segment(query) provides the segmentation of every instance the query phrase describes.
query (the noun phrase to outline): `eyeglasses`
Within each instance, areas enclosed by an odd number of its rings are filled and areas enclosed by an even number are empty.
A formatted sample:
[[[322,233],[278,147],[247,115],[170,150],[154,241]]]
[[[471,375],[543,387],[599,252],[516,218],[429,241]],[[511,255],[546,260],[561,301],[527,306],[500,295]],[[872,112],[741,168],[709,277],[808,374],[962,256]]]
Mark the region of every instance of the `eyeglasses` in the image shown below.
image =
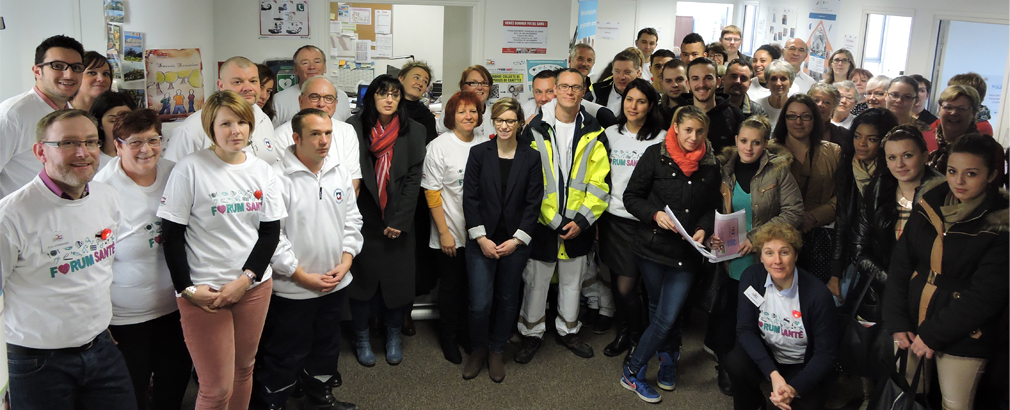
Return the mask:
[[[908,101],[912,101],[918,96],[914,95],[902,95],[899,93],[888,93],[888,97],[892,99],[893,100]]]
[[[136,139],[127,141],[117,138],[117,140],[121,143],[132,149],[138,149],[142,148],[144,144],[153,147],[161,147],[163,140],[163,136],[158,136],[148,139]]]
[[[831,60],[832,63],[839,64],[849,63],[850,61],[849,59],[845,58],[837,58]]]
[[[795,121],[798,119],[802,121],[803,122],[807,122],[812,121],[814,117],[810,114],[797,115],[793,114],[787,114],[784,118],[788,121]]]
[[[39,143],[49,146],[55,147],[65,151],[76,151],[82,147],[86,148],[88,150],[97,150],[103,145],[103,141],[98,139],[93,140],[75,141],[70,140],[66,141],[42,141]]]
[[[807,49],[805,48],[801,48],[793,46],[792,46],[785,48],[786,51],[793,52],[806,53],[807,51]]]
[[[967,113],[973,109],[971,107],[963,106],[957,106],[949,103],[941,104],[941,109],[950,112],[955,112],[959,114],[963,114]]]
[[[476,88],[479,87],[488,87],[491,83],[484,81],[477,82],[479,81],[470,81],[468,82],[464,82],[465,85]]]
[[[83,73],[87,67],[81,63],[69,63],[62,61],[51,61],[38,64],[35,66],[39,67],[47,65],[51,68],[56,71],[65,71],[69,68],[76,73]]]
[[[584,90],[586,86],[580,85],[558,84],[557,89],[562,92],[566,92],[570,89],[574,92],[580,92]]]
[[[493,119],[493,121],[496,126],[500,126],[507,125],[508,127],[512,127],[516,125],[519,121],[516,119]]]
[[[321,99],[327,104],[331,104],[335,102],[338,98],[334,95],[322,95],[315,93],[308,94],[308,98],[311,102],[316,103]]]
[[[375,96],[378,100],[379,99],[391,98],[395,100],[399,100],[400,98],[400,93],[398,92],[386,92],[384,93],[376,93]],[[332,96],[325,96],[327,97],[331,97],[336,98]],[[310,98],[311,100],[311,95]]]

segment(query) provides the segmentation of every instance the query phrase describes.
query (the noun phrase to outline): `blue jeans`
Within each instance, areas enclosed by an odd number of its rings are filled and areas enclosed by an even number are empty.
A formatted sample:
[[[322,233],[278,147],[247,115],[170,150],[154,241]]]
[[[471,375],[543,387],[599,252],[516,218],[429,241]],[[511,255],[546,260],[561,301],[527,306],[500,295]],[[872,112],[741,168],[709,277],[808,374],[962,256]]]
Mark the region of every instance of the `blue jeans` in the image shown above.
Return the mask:
[[[649,314],[650,322],[633,354],[630,365],[632,372],[636,372],[644,365],[658,352],[666,352],[671,353],[677,349],[670,341],[680,338],[680,328],[673,326],[685,304],[694,279],[694,272],[680,268],[666,265],[643,259],[639,257],[637,260],[640,273],[649,297]]]
[[[124,359],[106,330],[95,338],[92,346],[85,351],[73,353],[62,352],[57,350],[44,350],[36,354],[17,354],[8,349],[8,366],[10,374],[10,393],[11,407],[15,409],[90,409],[137,410],[137,405],[130,376]]]
[[[522,274],[531,253],[531,247],[522,244],[511,254],[496,260],[487,258],[483,254],[479,245],[475,240],[468,239],[465,248],[470,300],[469,311],[469,323],[472,347],[476,349],[487,347],[494,353],[501,353],[515,325],[516,314],[518,309],[518,293],[520,289]],[[493,300],[497,302],[497,307],[494,328],[490,329],[490,313]],[[492,330],[490,344],[488,342],[489,330]]]

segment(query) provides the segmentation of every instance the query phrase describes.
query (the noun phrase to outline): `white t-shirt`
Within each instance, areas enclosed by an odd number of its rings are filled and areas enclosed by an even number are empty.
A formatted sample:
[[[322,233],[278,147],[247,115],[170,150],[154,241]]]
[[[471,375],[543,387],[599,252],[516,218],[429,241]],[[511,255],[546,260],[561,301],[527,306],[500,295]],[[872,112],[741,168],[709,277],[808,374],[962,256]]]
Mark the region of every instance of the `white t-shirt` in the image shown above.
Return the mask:
[[[310,299],[328,294],[308,289],[294,282],[291,277],[299,264],[309,274],[321,274],[330,271],[341,262],[344,251],[355,257],[362,249],[363,239],[361,232],[362,218],[358,210],[351,177],[338,156],[327,156],[318,175],[311,172],[293,153],[290,146],[282,161],[274,165],[280,180],[283,201],[289,211],[288,216],[281,221],[283,234],[272,264],[275,271],[273,289],[275,295],[290,299]],[[342,289],[350,284],[353,279],[351,272],[347,273],[333,291]]]
[[[287,215],[281,198],[279,180],[270,165],[246,151],[246,160],[240,164],[229,164],[221,160],[208,148],[183,158],[175,167],[168,180],[157,216],[179,224],[188,225],[185,235],[187,256],[193,285],[208,285],[216,290],[240,276],[243,266],[257,239],[260,222],[278,221]],[[272,275],[269,266],[260,280],[265,281]]]
[[[113,314],[111,325],[130,325],[152,320],[178,310],[173,285],[162,246],[162,221],[156,214],[170,173],[175,164],[162,158],[158,161],[156,181],[151,186],[143,187],[136,184],[122,169],[120,158],[112,159],[106,167],[95,176],[94,180],[109,184],[117,191],[122,210],[116,256],[112,268],[114,274],[111,291]]]
[[[771,351],[776,362],[783,364],[798,364],[804,362],[808,340],[803,323],[797,284],[799,280],[798,273],[794,272],[794,277],[791,287],[782,291],[778,291],[771,279],[770,273],[765,284],[764,301],[760,307],[758,326],[766,345],[771,346]]]
[[[0,103],[0,198],[5,197],[26,184],[42,171],[43,165],[34,155],[32,148],[36,140],[36,130],[38,122],[46,115],[54,111],[37,93],[34,88],[10,98]]]
[[[100,171],[102,170],[116,157],[107,155],[104,151],[100,151],[99,156],[99,165],[98,170]]]
[[[351,125],[336,119],[332,119],[332,126],[333,134],[328,156],[340,157],[340,162],[349,172],[352,179],[361,179],[360,158],[359,143],[356,132]],[[287,153],[287,148],[294,144],[293,137],[293,130],[290,120],[276,128],[274,132],[277,143],[286,149],[281,151],[282,155]]]
[[[653,79],[651,71],[651,64],[648,60],[642,63],[641,72],[641,78],[651,83],[653,82]],[[651,58],[648,55],[646,58],[647,59]]]
[[[76,347],[86,344],[107,328],[113,315],[110,289],[113,279],[112,265],[119,235],[120,207],[118,196],[112,187],[100,182],[88,183],[89,195],[77,200],[58,198],[37,175],[26,185],[0,200],[0,272],[3,282],[6,342],[28,348],[53,349]]]
[[[851,126],[855,117],[854,115],[849,114],[845,119],[840,122],[837,122],[833,120],[832,119],[831,123],[843,128],[848,129],[850,129]]]
[[[572,146],[575,134],[575,122],[571,123],[564,123],[555,119],[555,137],[554,148],[557,152],[557,165],[560,169],[562,177],[567,181],[569,172],[572,165],[572,159],[573,151]]]
[[[441,190],[442,207],[448,227],[456,243],[457,248],[464,248],[466,237],[465,218],[463,212],[463,183],[466,166],[471,147],[486,141],[479,139],[475,136],[471,142],[464,142],[457,137],[454,132],[447,132],[436,138],[428,145],[421,182],[421,187],[427,190]],[[440,235],[432,218],[429,247],[433,249],[440,249]]]
[[[754,103],[758,104],[764,109],[768,116],[772,131],[774,131],[782,109],[772,107],[769,101],[769,96],[754,101]]]
[[[619,125],[613,125],[605,130],[611,150],[610,160],[611,164],[611,193],[606,212],[626,219],[639,220],[626,210],[623,199],[623,194],[635,167],[647,147],[663,142],[667,131],[661,131],[654,139],[643,141],[637,140],[637,135],[624,129],[622,133],[618,131]]]
[[[301,95],[300,86],[296,85],[288,88],[274,95],[273,105],[276,114],[273,120],[273,126],[277,127],[284,123],[289,122],[301,109],[297,98]],[[350,99],[346,93],[338,89],[336,92],[337,100],[335,103],[335,110],[332,117],[337,120],[342,121],[346,121],[351,115]]]
[[[177,163],[184,157],[190,154],[210,147],[212,142],[203,129],[201,117],[203,110],[199,110],[185,119],[180,126],[176,128],[171,139],[164,148],[163,153],[164,158]],[[274,127],[269,118],[257,105],[252,105],[256,122],[250,140],[250,145],[246,151],[271,164],[280,160],[280,152],[287,146],[276,143],[274,132]]]
[[[623,97],[617,90],[615,86],[611,92],[606,107],[609,110],[614,113],[622,113]]]
[[[789,92],[789,96],[796,94],[806,94],[809,90],[816,82],[811,76],[806,73],[801,71],[797,73],[794,80]]]

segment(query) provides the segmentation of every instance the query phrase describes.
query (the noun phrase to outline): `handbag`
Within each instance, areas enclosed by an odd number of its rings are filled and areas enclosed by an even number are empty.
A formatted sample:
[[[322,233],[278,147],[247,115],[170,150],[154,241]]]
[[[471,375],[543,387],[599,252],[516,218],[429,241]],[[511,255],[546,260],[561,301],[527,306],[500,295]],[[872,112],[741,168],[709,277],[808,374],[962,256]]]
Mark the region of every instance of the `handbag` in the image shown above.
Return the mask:
[[[877,343],[882,327],[878,322],[870,326],[866,326],[857,319],[858,313],[875,279],[874,277],[869,277],[865,281],[855,302],[845,310],[840,311],[837,322],[842,326],[838,347],[838,367],[846,373],[863,377],[872,377],[880,374],[881,363],[885,362],[888,354],[881,352],[881,346]]]
[[[895,356],[898,367],[898,372],[890,371],[890,377],[882,378],[870,399],[868,410],[930,410],[929,405],[924,401],[917,400],[916,393],[916,388],[924,371],[926,359],[920,360],[911,384],[909,384],[905,376],[907,368],[907,350],[899,350]]]

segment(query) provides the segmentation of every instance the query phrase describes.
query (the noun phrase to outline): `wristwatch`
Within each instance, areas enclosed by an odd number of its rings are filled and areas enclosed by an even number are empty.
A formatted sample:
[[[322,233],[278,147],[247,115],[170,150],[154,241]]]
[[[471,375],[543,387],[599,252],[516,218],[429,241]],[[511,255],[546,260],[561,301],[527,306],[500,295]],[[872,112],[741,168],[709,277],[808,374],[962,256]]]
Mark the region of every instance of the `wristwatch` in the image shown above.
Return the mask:
[[[255,284],[257,281],[256,275],[252,272],[248,270],[244,270],[242,274],[249,278],[252,284]]]
[[[186,287],[182,293],[182,296],[187,299],[187,300],[192,298],[197,290],[197,287],[193,285]]]

